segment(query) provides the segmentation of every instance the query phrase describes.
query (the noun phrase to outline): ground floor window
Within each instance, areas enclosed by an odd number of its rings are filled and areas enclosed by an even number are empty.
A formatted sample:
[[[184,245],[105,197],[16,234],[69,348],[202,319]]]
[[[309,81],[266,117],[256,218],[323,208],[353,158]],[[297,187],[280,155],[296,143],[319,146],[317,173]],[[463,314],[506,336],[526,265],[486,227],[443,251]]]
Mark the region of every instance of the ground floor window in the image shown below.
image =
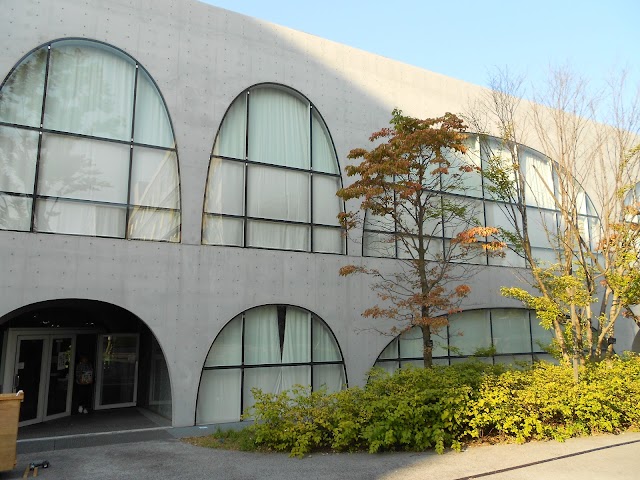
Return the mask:
[[[346,375],[342,354],[333,333],[321,319],[310,312],[300,308],[282,305],[271,305],[251,309],[234,318],[222,330],[213,343],[205,362],[200,384],[196,415],[198,424],[239,421],[240,415],[255,403],[250,389],[257,387],[266,392],[277,393],[289,389],[295,385],[311,386],[314,390],[324,388],[330,392],[342,389],[346,384]]]
[[[483,309],[463,312],[450,316],[448,325],[433,335],[433,365],[448,365],[464,361],[470,356],[475,355],[483,361],[490,363],[513,363],[519,361],[529,362],[542,359],[549,360],[553,358],[544,350],[553,340],[552,332],[542,328],[535,312],[521,309]],[[420,328],[414,327],[392,340],[382,352],[374,365],[390,372],[411,364],[418,366],[423,366],[423,336]]]

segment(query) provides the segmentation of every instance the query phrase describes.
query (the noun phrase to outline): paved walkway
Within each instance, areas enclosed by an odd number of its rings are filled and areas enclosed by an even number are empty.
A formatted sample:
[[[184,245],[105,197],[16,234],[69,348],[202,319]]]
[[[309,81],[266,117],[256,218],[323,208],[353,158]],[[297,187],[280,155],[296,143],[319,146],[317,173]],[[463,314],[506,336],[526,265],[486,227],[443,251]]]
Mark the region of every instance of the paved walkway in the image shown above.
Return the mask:
[[[12,472],[0,473],[0,480],[19,479],[30,461],[46,459],[50,462],[50,468],[39,472],[38,478],[74,480],[127,479],[202,479],[311,480],[315,479],[444,480],[481,479],[494,480],[554,480],[575,479],[638,480],[640,476],[640,433],[628,433],[617,436],[607,435],[569,440],[565,443],[551,442],[539,442],[522,445],[504,445],[471,447],[460,453],[450,451],[441,456],[431,452],[422,453],[350,454],[313,454],[303,459],[294,459],[282,454],[267,454],[214,450],[191,446],[174,439],[157,440],[145,442],[95,446],[19,455],[18,467]]]

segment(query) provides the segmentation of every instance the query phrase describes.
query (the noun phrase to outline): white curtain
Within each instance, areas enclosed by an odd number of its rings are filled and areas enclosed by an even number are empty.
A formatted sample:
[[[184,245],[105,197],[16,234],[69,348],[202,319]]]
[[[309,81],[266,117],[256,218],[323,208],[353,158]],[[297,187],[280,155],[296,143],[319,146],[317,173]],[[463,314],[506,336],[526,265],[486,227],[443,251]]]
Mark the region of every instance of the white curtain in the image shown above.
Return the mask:
[[[200,424],[230,422],[239,421],[241,412],[241,369],[221,369],[219,370],[207,370],[203,371],[198,395],[197,414],[196,423]]]
[[[547,208],[554,208],[555,204],[553,196],[553,179],[551,162],[546,158],[522,147],[520,157],[524,164],[523,172],[526,180],[526,203],[529,205],[535,205]]]
[[[134,142],[170,148],[174,147],[174,140],[171,126],[165,105],[158,91],[146,72],[139,68],[138,71],[134,133]]]
[[[394,359],[399,358],[398,345],[398,338],[393,339],[389,345],[385,348],[379,356],[379,359],[383,360],[384,359]]]
[[[67,41],[55,43],[51,49],[51,58],[48,77],[44,127],[50,129],[128,141],[131,137],[135,67],[134,63],[115,50],[106,46],[90,45],[82,41]]]
[[[45,67],[47,55],[47,48],[45,47],[31,54],[21,63],[15,69],[3,85],[0,97],[0,121],[10,123],[35,127],[40,127],[44,89]]]
[[[312,170],[329,173],[339,173],[338,165],[333,146],[327,130],[323,122],[315,110],[313,110],[312,121]]]
[[[251,161],[308,169],[310,168],[309,135],[310,130],[309,111],[309,105],[288,92],[272,87],[262,87],[252,89],[249,96],[248,157]]]
[[[34,180],[39,136],[38,132],[10,127],[4,127],[0,126],[0,190],[9,192],[20,193],[33,193]]]
[[[422,330],[418,327],[414,327],[409,330],[401,334],[399,340],[400,354],[402,358],[406,358],[423,357],[423,337]]]
[[[322,322],[315,318],[313,320],[313,349],[312,356],[314,362],[329,361],[340,361],[341,359],[340,351],[332,334]]]
[[[270,368],[244,368],[244,375],[243,403],[245,412],[256,403],[251,391],[252,387],[261,389],[263,393],[280,393],[282,390],[282,382],[281,367],[274,367]]]
[[[344,374],[344,365],[333,364],[335,365],[315,365],[313,368],[313,389],[317,390],[324,387],[328,394],[342,390],[346,384],[346,380]]]
[[[235,365],[242,365],[242,316],[240,315],[227,324],[219,334],[212,346],[205,362],[205,367]]]
[[[240,219],[205,214],[203,225],[203,243],[210,245],[218,245],[241,246],[243,245],[244,220]]]
[[[0,194],[0,229],[7,230],[13,230],[26,231],[30,230],[32,203],[32,197],[21,197],[4,194]]]
[[[176,209],[180,208],[179,184],[177,158],[175,152],[166,150],[154,149],[139,147],[133,147],[133,160],[131,172],[131,195],[130,202],[135,205],[149,206]]]
[[[282,169],[256,166],[248,166],[247,179],[247,216],[269,219],[288,220],[292,221],[309,222],[309,175],[305,173]]]
[[[243,215],[244,211],[244,163],[225,160],[215,157],[211,159],[205,202],[205,212],[210,213],[220,213],[232,215]]]
[[[180,211],[166,210],[147,207],[130,207],[130,213],[128,229],[128,238],[132,239],[153,240],[175,242],[180,242]]]
[[[308,251],[309,249],[309,227],[304,225],[297,225],[278,222],[264,222],[249,220],[247,228],[247,237],[246,246],[278,249]]]
[[[488,310],[479,310],[459,313],[449,317],[449,329],[450,335],[449,340],[450,346],[458,348],[462,355],[469,355],[474,353],[477,348],[488,348],[492,345],[491,341],[490,320],[489,322]],[[453,356],[458,354],[452,351]]]
[[[277,312],[277,307],[273,306],[267,306],[259,308],[253,309],[245,313],[245,354],[244,363],[248,365],[271,364],[280,363],[281,356]]]
[[[36,203],[35,222],[35,230],[41,232],[124,238],[125,234],[126,207],[110,206],[81,202],[47,199],[38,199]]]
[[[314,226],[313,231],[313,251],[315,252],[330,253],[343,254],[345,241],[342,229],[332,228],[325,228]]]
[[[42,195],[126,204],[129,172],[129,146],[116,143],[57,135],[43,134],[40,162],[38,193]]]
[[[245,93],[235,100],[227,112],[224,118],[214,145],[213,152],[214,156],[222,156],[245,160],[246,131],[246,120],[247,116],[246,107],[246,101],[247,95]]]
[[[284,340],[282,359],[282,363],[304,363],[310,361],[310,353],[311,331],[310,314],[305,311],[291,307],[287,307],[286,312]]]
[[[313,224],[335,225],[339,225],[338,214],[342,211],[340,199],[336,196],[336,192],[340,189],[340,179],[336,177],[331,177],[323,175],[315,174],[312,176],[313,188]]]
[[[529,318],[529,311],[520,309],[493,309],[491,313],[493,344],[495,346],[497,353],[522,353],[531,352]]]

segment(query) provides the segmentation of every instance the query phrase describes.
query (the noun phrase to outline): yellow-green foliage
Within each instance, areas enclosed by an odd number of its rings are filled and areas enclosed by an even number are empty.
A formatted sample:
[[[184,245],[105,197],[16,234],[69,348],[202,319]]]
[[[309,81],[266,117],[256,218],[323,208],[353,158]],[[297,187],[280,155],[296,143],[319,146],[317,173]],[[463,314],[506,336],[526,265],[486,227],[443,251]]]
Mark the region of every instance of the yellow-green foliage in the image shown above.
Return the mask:
[[[459,449],[464,441],[490,436],[509,437],[519,442],[548,438],[562,440],[573,436],[602,432],[616,432],[633,427],[640,428],[640,357],[630,356],[589,364],[581,369],[579,383],[574,382],[571,367],[539,363],[525,370],[507,370],[502,366],[489,366],[476,361],[458,365],[428,369],[407,368],[391,376],[379,370],[373,370],[369,383],[363,388],[355,387],[333,394],[297,389],[277,395],[254,392],[256,402],[253,412],[256,422],[249,428],[257,445],[301,456],[315,449],[329,448],[338,451],[367,450],[371,452],[386,450],[421,450],[432,448],[441,453],[446,448]]]
[[[532,439],[552,439],[563,440],[574,436],[602,432],[614,433],[633,427],[640,427],[640,412],[637,407],[640,403],[640,358],[634,357],[616,358],[598,363],[591,363],[582,368],[579,382],[575,384],[570,367],[540,363],[525,371],[512,370],[496,377],[486,377],[480,388],[478,399],[470,405],[471,411],[470,434],[475,437],[498,434],[515,438],[519,443]]]

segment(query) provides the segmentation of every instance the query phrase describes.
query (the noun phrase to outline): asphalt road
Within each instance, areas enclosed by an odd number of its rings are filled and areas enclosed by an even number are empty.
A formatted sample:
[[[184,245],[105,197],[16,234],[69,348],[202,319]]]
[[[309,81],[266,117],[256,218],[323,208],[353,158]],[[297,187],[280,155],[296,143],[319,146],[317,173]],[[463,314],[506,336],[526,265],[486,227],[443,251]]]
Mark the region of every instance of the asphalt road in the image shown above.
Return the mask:
[[[627,433],[619,436],[607,435],[574,439],[564,443],[552,442],[536,442],[523,445],[471,446],[460,453],[450,452],[440,455],[430,452],[419,453],[351,454],[314,454],[302,459],[291,458],[283,454],[265,454],[215,450],[192,446],[172,439],[68,449],[19,455],[17,468],[11,472],[0,473],[0,480],[21,479],[28,462],[43,459],[50,461],[50,468],[39,471],[38,478],[74,480],[125,479],[239,479],[273,480],[354,479],[407,480],[418,479],[457,480],[477,478],[492,480],[552,480],[577,479],[640,480],[640,433]]]

